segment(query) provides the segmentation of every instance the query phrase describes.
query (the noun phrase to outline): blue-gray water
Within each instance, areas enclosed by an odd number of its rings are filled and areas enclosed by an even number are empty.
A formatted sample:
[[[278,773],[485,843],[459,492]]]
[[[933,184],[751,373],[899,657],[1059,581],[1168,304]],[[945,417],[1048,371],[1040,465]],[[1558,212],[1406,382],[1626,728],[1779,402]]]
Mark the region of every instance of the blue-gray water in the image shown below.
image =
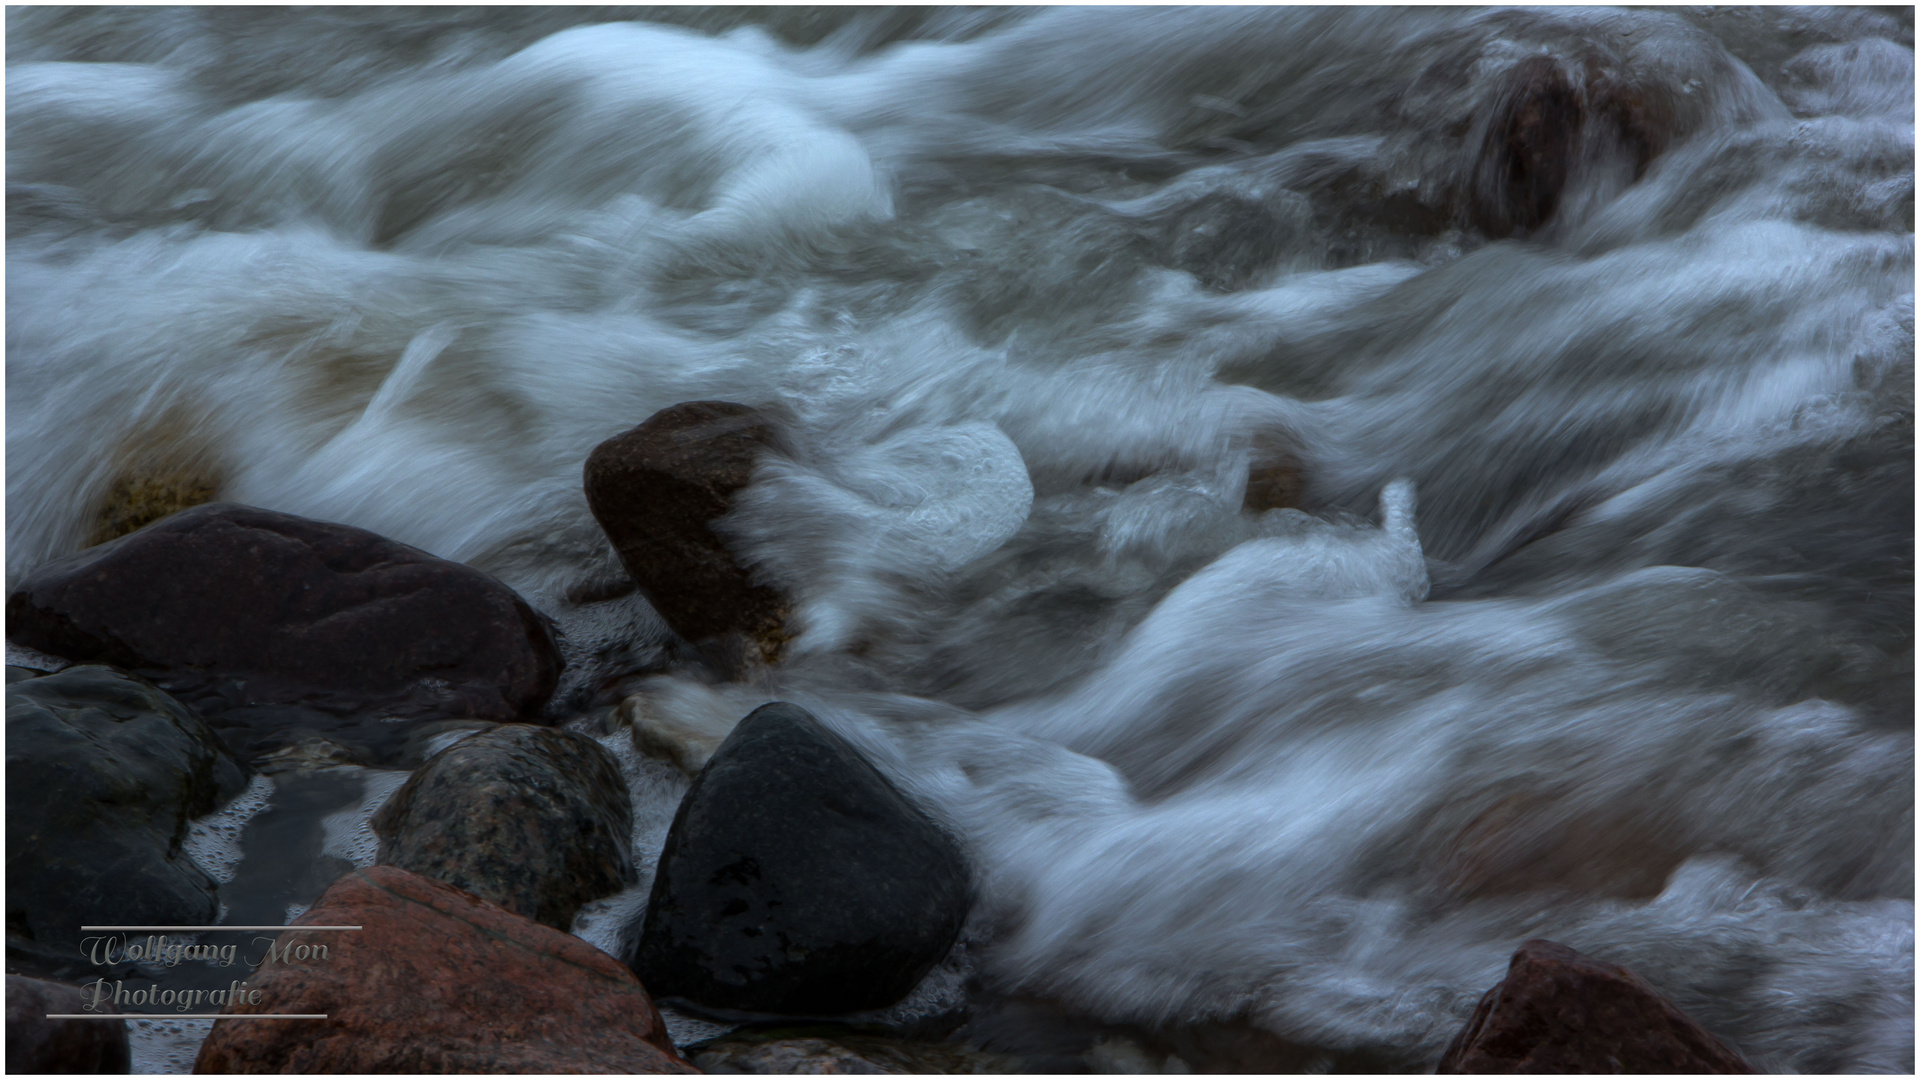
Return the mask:
[[[627,718],[697,749],[769,695],[811,705],[967,838],[982,874],[974,956],[986,986],[1120,1024],[1241,1020],[1333,1060],[1430,1064],[1522,938],[1542,935],[1633,967],[1769,1070],[1909,1071],[1913,1066],[1913,66],[1911,9],[977,9],[729,11],[15,9],[8,11],[7,579],[84,544],[117,481],[146,473],[201,476],[227,499],[361,526],[498,574],[567,627],[580,688],[658,657],[663,629],[636,596],[584,604],[620,575],[579,487],[590,448],[674,401],[717,398],[779,408],[793,423],[795,457],[768,465],[727,525],[746,558],[799,602],[795,656],[759,688],[656,682]],[[1242,509],[1249,462],[1281,452],[1298,466],[1310,511]]]

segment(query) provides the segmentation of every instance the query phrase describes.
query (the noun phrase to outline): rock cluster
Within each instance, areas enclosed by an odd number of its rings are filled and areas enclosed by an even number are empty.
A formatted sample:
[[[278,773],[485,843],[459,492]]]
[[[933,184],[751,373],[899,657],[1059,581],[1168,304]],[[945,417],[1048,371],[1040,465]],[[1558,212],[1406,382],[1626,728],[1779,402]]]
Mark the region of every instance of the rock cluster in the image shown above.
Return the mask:
[[[1640,1073],[1737,1074],[1755,1071],[1741,1056],[1714,1037],[1627,968],[1588,957],[1551,941],[1534,940],[1524,943],[1511,959],[1507,977],[1484,995],[1468,1023],[1448,1047],[1436,1071],[1440,1073]]]
[[[209,813],[244,790],[248,774],[203,720],[146,681],[99,665],[84,665],[7,685],[7,908],[9,965],[59,977],[90,978],[101,973],[78,952],[81,924],[193,925],[212,922],[219,914],[214,882],[181,852],[190,818]]]
[[[760,707],[739,723],[695,780],[678,808],[660,859],[632,966],[657,995],[680,997],[705,1008],[740,1013],[823,1017],[888,1006],[903,997],[951,947],[969,909],[968,870],[957,845],[848,744],[799,707],[778,702]]]
[[[231,734],[248,752],[304,723],[329,731],[355,717],[374,738],[384,718],[536,719],[557,684],[561,660],[550,624],[511,590],[486,574],[359,529],[235,504],[207,504],[172,515],[127,536],[37,568],[7,600],[8,633],[19,644],[73,660],[102,662],[143,675],[211,717],[224,731],[264,725],[272,735]]]
[[[429,759],[382,808],[371,823],[381,839],[378,861],[449,883],[533,920],[565,931],[582,904],[616,892],[636,880],[631,848],[633,813],[629,792],[612,755],[593,740],[577,733],[514,723],[471,735]]]
[[[390,866],[377,866],[345,875],[278,939],[280,949],[298,942],[325,943],[326,958],[267,962],[249,980],[264,1002],[230,1007],[229,1012],[324,1013],[327,1020],[258,1022],[218,1021],[199,1052],[195,1072],[410,1073],[687,1073],[698,1072],[672,1047],[657,1009],[629,970],[587,943],[455,888]],[[361,925],[359,932],[300,933],[301,925]]]
[[[769,417],[749,406],[723,401],[691,401],[664,408],[633,429],[600,443],[591,453],[584,467],[584,487],[590,508],[627,569],[656,611],[682,639],[727,657],[746,645],[768,664],[778,659],[785,643],[789,602],[777,590],[755,583],[711,525],[731,509],[733,495],[750,483],[760,456],[779,445],[778,431]]]

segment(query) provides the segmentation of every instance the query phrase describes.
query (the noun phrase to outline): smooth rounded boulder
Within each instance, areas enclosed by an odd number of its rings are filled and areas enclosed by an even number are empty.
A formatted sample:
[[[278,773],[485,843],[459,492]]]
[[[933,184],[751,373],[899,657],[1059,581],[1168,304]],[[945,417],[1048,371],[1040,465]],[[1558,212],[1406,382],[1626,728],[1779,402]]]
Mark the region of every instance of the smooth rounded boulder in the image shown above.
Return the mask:
[[[429,759],[383,806],[371,823],[380,840],[378,861],[449,883],[543,924],[567,931],[581,905],[616,892],[637,880],[631,853],[633,814],[630,796],[614,756],[592,739],[567,731],[516,723],[470,735]]]
[[[662,852],[632,964],[656,995],[681,998],[699,1007],[739,1014],[825,1017],[885,1007],[905,996],[954,944],[970,902],[968,869],[958,845],[846,742],[796,705],[778,702],[759,707],[736,726],[691,785],[678,808]]]
[[[1538,939],[1525,942],[1513,955],[1506,978],[1484,995],[1465,1028],[1451,1042],[1436,1071],[1441,1074],[1518,1073],[1746,1074],[1755,1071],[1740,1054],[1717,1039],[1627,968],[1592,958],[1557,943]]]
[[[584,489],[589,506],[631,576],[657,612],[683,640],[725,653],[728,638],[744,638],[766,663],[776,662],[787,639],[788,600],[775,589],[755,583],[711,525],[730,511],[734,494],[749,484],[762,454],[778,447],[779,433],[769,417],[750,406],[725,401],[690,401],[664,408],[637,426],[596,446],[584,466]]]
[[[10,1074],[122,1074],[130,1072],[131,1057],[126,1025],[121,1022],[48,1018],[50,1014],[78,1014],[84,1012],[89,997],[78,987],[11,974],[6,977],[6,1015],[7,1033],[6,1070]]]
[[[463,718],[506,721],[537,718],[557,684],[562,659],[549,622],[501,582],[478,570],[356,528],[224,502],[186,509],[123,537],[37,568],[7,600],[8,636],[22,645],[78,661],[99,661],[138,673],[202,712],[219,728],[336,728],[348,717],[376,738],[388,719]],[[255,739],[244,733],[235,739],[252,754]]]
[[[246,980],[259,999],[226,1007],[225,1013],[325,1013],[326,1020],[216,1021],[195,1062],[195,1073],[697,1073],[674,1048],[650,996],[625,966],[576,937],[536,923],[454,887],[390,866],[374,866],[344,875],[274,942],[275,953]],[[357,931],[301,932],[301,925],[353,925]]]
[[[190,925],[211,923],[220,915],[215,882],[181,851],[190,819],[210,813],[245,790],[248,775],[205,721],[147,682],[103,666],[84,665],[7,685],[7,911],[9,964],[60,978],[86,979],[103,974],[80,953],[82,924]]]

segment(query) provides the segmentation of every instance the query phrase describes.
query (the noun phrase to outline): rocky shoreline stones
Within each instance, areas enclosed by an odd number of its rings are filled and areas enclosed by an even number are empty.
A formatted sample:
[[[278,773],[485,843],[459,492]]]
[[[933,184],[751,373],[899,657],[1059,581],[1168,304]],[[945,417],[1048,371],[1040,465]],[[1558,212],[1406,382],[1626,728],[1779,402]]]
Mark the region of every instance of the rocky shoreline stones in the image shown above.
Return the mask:
[[[261,1000],[225,1010],[237,1012],[325,1013],[327,1020],[255,1022],[218,1021],[200,1049],[194,1072],[411,1073],[697,1073],[672,1046],[659,1013],[643,987],[623,965],[576,937],[536,923],[453,887],[386,865],[350,872],[336,883],[276,943],[280,950],[297,943],[326,944],[326,957],[268,961],[248,981]],[[361,925],[360,932],[302,933],[298,925]]]
[[[772,588],[756,584],[711,525],[731,509],[734,494],[749,484],[761,455],[778,444],[778,432],[768,416],[746,405],[719,401],[690,401],[661,410],[633,429],[600,443],[584,466],[584,487],[589,506],[625,566],[656,611],[680,637],[714,655],[728,659],[745,644],[765,663],[776,662],[787,639],[788,600]]]
[[[149,678],[228,732],[248,755],[275,737],[250,730],[335,729],[351,716],[377,739],[382,717],[508,720],[536,719],[556,686],[562,661],[549,623],[514,592],[485,573],[356,528],[236,504],[207,504],[174,514],[139,531],[36,569],[7,600],[8,631],[12,641],[68,659],[107,663]]]
[[[1506,978],[1483,996],[1466,1027],[1458,1034],[1441,1059],[1437,1073],[1605,1073],[1747,1074],[1756,1071],[1735,1051],[1730,1049],[1627,968],[1585,956],[1555,942],[1531,939],[1513,955]]]
[[[48,1014],[74,1014],[82,1012],[88,998],[78,987],[10,974],[6,978],[6,1069],[9,1074],[122,1074],[130,1071],[131,1059],[126,1024],[110,1022],[48,1019]]]
[[[7,913],[9,965],[61,977],[88,978],[102,974],[79,953],[80,925],[90,923],[184,925],[211,923],[219,916],[215,882],[181,852],[190,819],[213,811],[246,788],[247,772],[202,719],[145,681],[98,665],[85,665],[7,685]]]
[[[842,1025],[802,1025],[745,1027],[688,1047],[686,1052],[703,1072],[725,1074],[1002,1074],[1030,1071],[1016,1060],[975,1050],[959,1044],[916,1041]]]
[[[778,702],[758,708],[737,725],[692,784],[678,808],[660,859],[632,966],[655,994],[730,1013],[824,1017],[884,1007],[902,998],[953,945],[969,907],[969,875],[959,847],[847,743],[797,706]]]
[[[451,884],[535,921],[565,931],[581,905],[616,892],[637,880],[630,849],[634,809],[614,756],[593,740],[573,732],[513,723],[471,735],[429,759],[374,816],[372,826],[381,839],[378,861]]]

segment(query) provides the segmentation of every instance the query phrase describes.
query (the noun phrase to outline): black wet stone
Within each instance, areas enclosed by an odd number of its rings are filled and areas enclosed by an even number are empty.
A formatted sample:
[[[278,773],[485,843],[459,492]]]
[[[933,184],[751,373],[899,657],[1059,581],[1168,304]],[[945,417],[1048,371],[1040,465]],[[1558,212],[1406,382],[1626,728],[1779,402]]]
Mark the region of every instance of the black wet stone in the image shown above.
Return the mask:
[[[219,915],[215,882],[181,853],[190,819],[211,812],[244,790],[247,774],[205,722],[167,694],[137,678],[100,665],[86,665],[7,685],[7,910],[9,966],[58,977],[89,978],[99,974],[79,953],[82,924],[172,925],[212,923]]]
[[[470,735],[429,759],[377,813],[372,824],[381,841],[378,861],[446,882],[541,923],[567,931],[582,904],[614,893],[637,880],[631,857],[632,806],[629,793],[613,755],[591,739],[573,732],[513,723]]]
[[[795,705],[775,702],[753,711],[725,740],[683,798],[663,849],[635,956],[629,962],[655,997],[676,997],[706,1008],[748,1014],[829,1016],[884,1007],[904,997],[953,944],[970,905],[968,871],[958,846],[849,745]]]

